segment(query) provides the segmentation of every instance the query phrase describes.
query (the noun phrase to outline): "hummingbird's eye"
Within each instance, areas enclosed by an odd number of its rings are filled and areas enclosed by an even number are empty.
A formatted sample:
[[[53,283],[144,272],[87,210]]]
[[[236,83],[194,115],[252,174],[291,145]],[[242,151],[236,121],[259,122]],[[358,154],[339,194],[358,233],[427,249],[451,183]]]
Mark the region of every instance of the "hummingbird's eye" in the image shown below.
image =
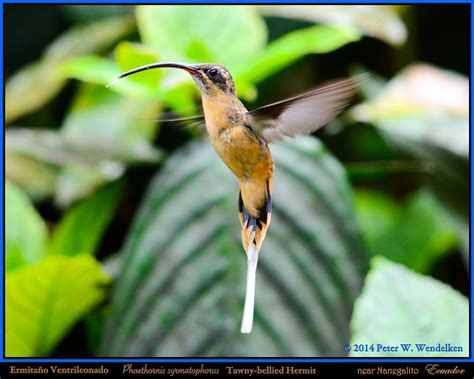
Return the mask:
[[[215,68],[211,69],[207,72],[210,77],[214,77],[216,76],[218,72],[217,69],[213,69]]]

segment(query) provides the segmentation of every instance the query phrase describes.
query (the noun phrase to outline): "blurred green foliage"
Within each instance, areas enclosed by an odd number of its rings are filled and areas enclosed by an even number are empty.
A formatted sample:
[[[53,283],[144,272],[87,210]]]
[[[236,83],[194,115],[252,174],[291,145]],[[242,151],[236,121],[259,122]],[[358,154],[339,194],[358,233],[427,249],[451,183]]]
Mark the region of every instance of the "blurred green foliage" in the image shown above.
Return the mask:
[[[464,75],[423,63],[409,65],[419,58],[414,38],[423,32],[420,6],[145,6],[51,5],[69,21],[70,29],[57,36],[37,59],[14,72],[6,82],[6,279],[6,356],[39,356],[73,354],[67,347],[80,345],[87,355],[325,356],[345,355],[344,343],[413,342],[449,342],[467,345],[467,299],[449,286],[455,286],[467,293],[469,254],[469,81]],[[257,282],[255,329],[249,337],[238,334],[244,291],[244,256],[239,239],[236,182],[206,142],[196,141],[200,133],[156,122],[163,117],[197,113],[198,90],[188,75],[172,70],[143,72],[105,88],[121,72],[148,63],[171,60],[189,62],[210,61],[226,65],[234,77],[239,96],[249,105],[273,101],[326,79],[379,67],[361,89],[361,102],[318,133],[322,143],[313,136],[271,145],[276,162],[273,219],[260,258]],[[82,320],[88,336],[67,333]],[[454,40],[464,42],[467,52],[469,42],[461,32]],[[463,60],[451,58],[453,67]],[[462,25],[453,15],[453,26]],[[370,258],[374,263],[366,277]]]
[[[102,50],[124,35],[129,32],[132,24],[129,17],[101,21],[85,26],[77,27],[66,33],[53,42],[46,50],[41,60],[24,68],[7,81],[5,91],[5,123],[8,124],[25,114],[36,110],[52,99],[60,90],[64,86],[66,79],[61,73],[60,66],[65,60],[92,52]]]
[[[416,64],[406,68],[380,89],[377,93],[364,103],[357,106],[350,112],[356,120],[370,122],[380,128],[381,134],[387,141],[398,149],[407,153],[415,160],[428,165],[423,180],[430,186],[451,219],[456,225],[455,229],[460,241],[466,266],[468,264],[469,250],[469,214],[467,204],[469,195],[469,80],[462,75],[425,64]]]
[[[382,255],[392,260],[403,264],[412,269],[421,273],[429,272],[436,261],[444,254],[448,254],[457,244],[455,228],[448,216],[430,192],[423,189],[411,194],[400,203],[379,192],[371,191],[356,191],[356,203],[362,232],[366,240],[369,253],[373,256]]]

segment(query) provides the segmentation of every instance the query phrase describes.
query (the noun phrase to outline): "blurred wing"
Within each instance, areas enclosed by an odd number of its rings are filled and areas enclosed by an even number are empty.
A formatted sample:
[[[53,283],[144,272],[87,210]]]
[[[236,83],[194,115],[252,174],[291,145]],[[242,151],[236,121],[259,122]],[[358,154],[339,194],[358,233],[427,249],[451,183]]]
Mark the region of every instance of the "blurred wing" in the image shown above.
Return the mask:
[[[162,118],[158,119],[159,122],[189,122],[200,121],[204,121],[204,115],[203,115],[199,114],[201,115],[196,115],[184,117],[180,117]]]
[[[165,123],[178,125],[186,128],[187,129],[197,129],[202,132],[206,132],[205,121],[204,115],[200,114],[201,115],[197,115],[185,117],[159,118],[157,121],[160,123]]]
[[[281,101],[255,109],[249,113],[257,129],[268,143],[281,139],[286,136],[293,137],[297,135],[306,135],[311,133],[325,125],[337,116],[346,106],[358,87],[367,75],[363,74],[358,76],[333,81],[298,96]]]

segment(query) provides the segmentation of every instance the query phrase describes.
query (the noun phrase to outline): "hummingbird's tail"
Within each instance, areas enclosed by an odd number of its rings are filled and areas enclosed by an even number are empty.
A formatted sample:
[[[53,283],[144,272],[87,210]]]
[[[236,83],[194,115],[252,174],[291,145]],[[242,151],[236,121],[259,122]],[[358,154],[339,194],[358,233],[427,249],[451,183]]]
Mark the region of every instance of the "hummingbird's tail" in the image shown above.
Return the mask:
[[[256,271],[260,249],[266,234],[267,229],[271,219],[271,213],[272,201],[269,187],[267,193],[264,206],[260,209],[257,217],[250,216],[242,201],[241,195],[239,192],[239,214],[242,226],[242,241],[247,257],[247,278],[246,293],[241,330],[242,333],[250,333],[252,329],[254,310]]]
[[[256,274],[256,270],[258,261],[258,251],[255,245],[250,245],[247,250],[247,275],[246,294],[244,306],[243,316],[241,326],[241,333],[250,333],[252,329],[254,313],[255,289]]]

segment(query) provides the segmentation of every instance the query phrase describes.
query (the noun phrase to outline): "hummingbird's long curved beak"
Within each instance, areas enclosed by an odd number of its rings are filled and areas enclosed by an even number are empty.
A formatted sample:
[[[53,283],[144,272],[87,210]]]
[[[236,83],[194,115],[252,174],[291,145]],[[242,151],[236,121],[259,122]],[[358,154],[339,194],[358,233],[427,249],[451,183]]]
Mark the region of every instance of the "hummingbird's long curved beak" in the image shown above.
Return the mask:
[[[123,73],[111,82],[106,86],[108,88],[119,80],[130,75],[143,71],[158,68],[175,68],[184,70],[188,72],[192,75],[197,75],[198,73],[199,66],[195,65],[179,63],[169,62],[162,62],[160,63],[154,63],[136,68]]]

